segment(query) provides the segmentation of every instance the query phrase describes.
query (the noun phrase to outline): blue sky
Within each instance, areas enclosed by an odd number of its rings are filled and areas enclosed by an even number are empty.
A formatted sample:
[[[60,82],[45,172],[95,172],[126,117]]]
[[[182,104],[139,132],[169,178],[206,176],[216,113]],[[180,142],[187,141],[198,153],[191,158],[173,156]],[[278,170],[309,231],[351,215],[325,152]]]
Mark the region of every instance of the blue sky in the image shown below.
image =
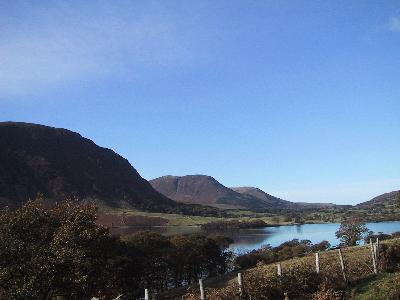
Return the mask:
[[[71,129],[125,156],[145,179],[150,179],[164,175],[209,174],[227,186],[257,186],[272,194],[294,201],[329,202],[349,204],[361,202],[381,193],[400,189],[400,1],[29,1],[13,1],[0,1],[0,120],[26,121]]]

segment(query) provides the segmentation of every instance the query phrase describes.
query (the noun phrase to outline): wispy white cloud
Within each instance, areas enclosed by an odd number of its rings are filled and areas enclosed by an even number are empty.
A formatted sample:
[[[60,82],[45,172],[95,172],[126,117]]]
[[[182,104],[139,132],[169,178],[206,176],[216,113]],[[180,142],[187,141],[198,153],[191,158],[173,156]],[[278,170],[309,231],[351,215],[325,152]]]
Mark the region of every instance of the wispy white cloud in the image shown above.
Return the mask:
[[[179,30],[174,21],[174,16],[165,11],[160,7],[154,6],[147,11],[134,6],[133,2],[125,2],[104,4],[89,8],[70,5],[63,2],[54,2],[50,5],[40,8],[28,5],[10,8],[0,16],[6,15],[0,23],[0,95],[19,93],[29,93],[35,90],[57,86],[72,81],[89,80],[111,76],[136,76],[135,69],[146,67],[162,67],[179,64],[184,64],[192,55],[190,46],[181,39]]]
[[[391,31],[396,32],[400,32],[400,17],[396,16],[398,17],[391,17],[388,23],[388,29]]]

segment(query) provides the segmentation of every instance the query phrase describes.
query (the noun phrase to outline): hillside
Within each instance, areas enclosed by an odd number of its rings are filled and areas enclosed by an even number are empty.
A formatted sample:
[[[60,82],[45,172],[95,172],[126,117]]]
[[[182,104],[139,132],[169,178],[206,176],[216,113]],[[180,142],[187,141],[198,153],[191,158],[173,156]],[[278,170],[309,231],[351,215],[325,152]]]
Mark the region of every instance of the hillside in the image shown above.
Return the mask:
[[[164,195],[178,202],[217,206],[226,205],[238,208],[253,209],[272,210],[286,208],[290,202],[282,200],[264,193],[260,190],[261,197],[248,193],[236,191],[225,186],[220,183],[211,176],[201,175],[189,175],[185,176],[165,176],[150,180],[151,185],[158,191]]]
[[[400,276],[398,265],[392,266],[386,265],[384,259],[378,267],[378,275],[374,274],[371,265],[371,253],[369,245],[341,248],[345,266],[346,281],[343,277],[343,272],[340,266],[337,250],[319,251],[319,275],[315,271],[315,253],[309,253],[304,256],[280,261],[282,276],[277,276],[277,263],[261,263],[253,268],[239,270],[242,274],[244,295],[244,299],[285,299],[285,294],[291,299],[398,299],[400,288],[399,280]],[[202,284],[205,286],[207,299],[236,299],[238,293],[237,270],[222,276],[204,279]],[[165,299],[179,299],[192,300],[199,299],[199,285],[193,285],[188,288],[170,291],[165,294]],[[398,255],[398,238],[382,241],[380,254],[385,257]],[[389,250],[389,246],[394,246]]]
[[[357,205],[359,207],[376,206],[380,206],[391,205],[395,204],[395,203],[397,196],[400,192],[400,191],[393,191],[391,192],[385,193],[381,195],[377,196],[370,200],[365,202],[363,202]]]
[[[241,194],[256,197],[271,205],[271,206],[280,207],[285,207],[293,205],[293,202],[287,201],[271,195],[258,188],[254,187],[231,187],[232,190]]]
[[[86,200],[92,200],[102,206],[117,207],[131,207],[148,210],[157,210],[172,209],[176,207],[176,203],[154,190],[150,184],[132,167],[128,161],[110,149],[99,147],[92,141],[72,131],[35,124],[8,122],[1,122],[0,130],[0,205],[13,207],[18,206],[29,198],[35,198],[38,193],[42,193],[44,197],[52,201],[63,199],[67,197],[75,197]]]

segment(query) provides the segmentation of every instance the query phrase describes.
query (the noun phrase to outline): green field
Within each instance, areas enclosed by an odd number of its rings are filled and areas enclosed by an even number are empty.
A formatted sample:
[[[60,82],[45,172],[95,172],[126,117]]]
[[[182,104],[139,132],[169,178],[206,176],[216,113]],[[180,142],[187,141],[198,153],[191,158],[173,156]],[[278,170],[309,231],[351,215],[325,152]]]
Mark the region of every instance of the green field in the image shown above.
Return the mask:
[[[195,216],[179,214],[148,212],[131,209],[117,209],[103,208],[98,212],[112,215],[117,218],[140,216],[143,221],[146,218],[160,218],[164,220],[163,226],[197,226],[211,222],[226,220],[231,220],[250,221],[259,219],[271,225],[284,225],[308,223],[339,223],[345,218],[353,216],[358,216],[366,222],[375,222],[399,220],[400,213],[400,209],[393,205],[382,205],[380,206],[374,206],[365,208],[361,207],[355,207],[344,210],[342,209],[325,209],[301,211],[295,213],[291,212],[276,214],[265,212],[256,212],[248,210],[232,209],[225,210],[230,217]],[[140,223],[135,225],[140,226]],[[118,224],[118,221],[114,224]]]
[[[249,211],[241,210],[229,210],[231,217],[226,218],[214,217],[197,216],[193,216],[178,214],[159,213],[147,212],[129,209],[103,209],[99,211],[102,213],[112,214],[117,217],[126,216],[131,216],[154,217],[161,218],[167,220],[167,226],[196,226],[220,220],[236,220],[247,221],[260,219],[271,225],[279,224],[280,225],[295,224],[291,221],[287,221],[285,216],[274,215],[267,213],[257,213]]]

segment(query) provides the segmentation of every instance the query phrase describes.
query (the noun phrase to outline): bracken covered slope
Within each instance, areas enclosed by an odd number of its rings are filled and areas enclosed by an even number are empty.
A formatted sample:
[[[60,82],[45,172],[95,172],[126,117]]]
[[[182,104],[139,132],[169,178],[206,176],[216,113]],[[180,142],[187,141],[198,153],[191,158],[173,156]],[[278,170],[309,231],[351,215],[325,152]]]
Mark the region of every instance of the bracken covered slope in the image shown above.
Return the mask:
[[[35,198],[38,192],[51,201],[55,201],[70,197],[94,201],[101,205],[113,207],[133,207],[149,210],[163,210],[167,208],[173,208],[178,204],[154,190],[150,184],[132,167],[128,161],[110,149],[99,147],[92,141],[72,131],[34,124],[10,122],[1,122],[0,127],[0,205],[14,207],[19,205],[29,198]]]
[[[241,208],[271,210],[286,208],[291,202],[282,200],[265,193],[261,195],[254,195],[251,193],[246,193],[241,190],[236,191],[223,185],[211,176],[201,175],[189,175],[185,176],[163,176],[149,181],[155,189],[166,196],[178,202],[187,203],[192,203],[206,205],[227,205]]]
[[[246,195],[250,195],[258,198],[264,200],[264,201],[272,206],[284,208],[284,207],[288,207],[294,205],[294,203],[286,200],[281,199],[277,197],[271,195],[258,188],[254,187],[232,187],[231,189],[239,193]]]
[[[380,205],[387,205],[385,204],[391,205],[395,204],[395,203],[397,200],[397,198],[400,193],[400,191],[393,191],[391,192],[385,193],[381,195],[377,196],[370,200],[365,202],[363,202],[357,205],[357,207],[366,207]]]

